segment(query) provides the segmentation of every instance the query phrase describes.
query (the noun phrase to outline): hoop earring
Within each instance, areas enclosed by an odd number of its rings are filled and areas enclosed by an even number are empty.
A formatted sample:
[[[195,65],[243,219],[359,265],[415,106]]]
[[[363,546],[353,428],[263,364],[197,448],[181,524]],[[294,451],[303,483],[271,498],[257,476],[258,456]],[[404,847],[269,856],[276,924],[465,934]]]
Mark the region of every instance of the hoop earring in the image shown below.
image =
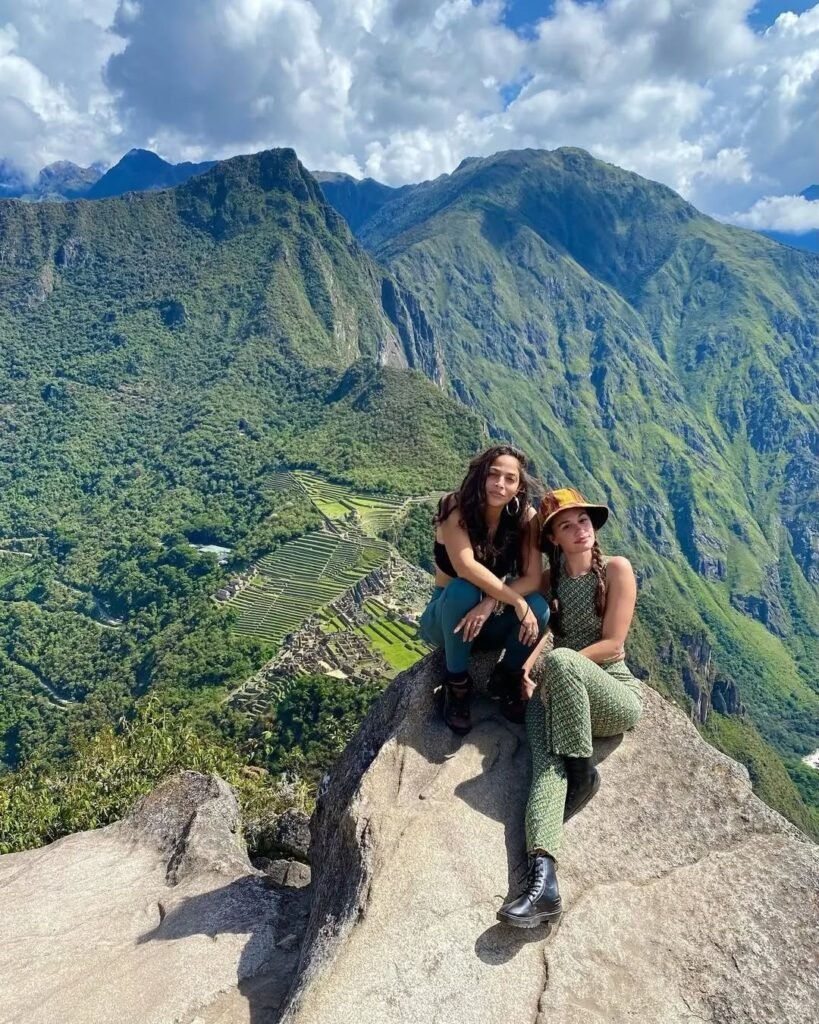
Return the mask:
[[[504,506],[504,511],[513,516],[519,515],[520,511],[520,500],[517,494],[513,499]],[[515,506],[514,511],[511,510],[512,501],[515,501]]]

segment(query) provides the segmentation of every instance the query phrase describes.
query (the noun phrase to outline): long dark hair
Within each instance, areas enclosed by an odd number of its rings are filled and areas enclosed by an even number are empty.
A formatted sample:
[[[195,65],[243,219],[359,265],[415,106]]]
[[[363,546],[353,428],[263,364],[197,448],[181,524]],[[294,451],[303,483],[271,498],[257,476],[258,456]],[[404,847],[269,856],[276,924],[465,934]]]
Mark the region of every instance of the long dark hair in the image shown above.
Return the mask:
[[[551,611],[549,625],[555,635],[563,637],[562,612],[557,593],[559,582],[562,552],[559,546],[552,542],[549,536],[549,523],[540,530],[539,548],[546,553],[549,562],[550,584],[550,607]],[[592,571],[597,577],[594,605],[596,615],[602,620],[605,611],[607,590],[606,576],[602,553],[596,538],[592,550]]]
[[[435,527],[446,520],[456,508],[459,513],[459,525],[466,530],[477,558],[489,567],[510,556],[515,545],[514,558],[517,562],[519,572],[525,571],[524,563],[526,550],[524,525],[526,510],[530,507],[533,484],[527,471],[528,459],[520,449],[508,444],[494,445],[470,460],[467,472],[459,488],[441,499],[433,523]],[[486,483],[491,465],[501,456],[511,456],[519,462],[520,483],[516,495],[504,509],[494,535],[489,536],[485,515]]]

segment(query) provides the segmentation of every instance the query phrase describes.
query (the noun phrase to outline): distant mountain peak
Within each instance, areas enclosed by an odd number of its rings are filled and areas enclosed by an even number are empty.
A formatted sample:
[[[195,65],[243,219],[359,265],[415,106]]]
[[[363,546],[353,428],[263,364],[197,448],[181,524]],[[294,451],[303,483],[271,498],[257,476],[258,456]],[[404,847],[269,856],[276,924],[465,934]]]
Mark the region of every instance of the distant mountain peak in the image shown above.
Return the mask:
[[[358,183],[363,179],[358,179],[351,175],[345,172],[333,171],[323,171],[319,170],[310,172],[316,180],[321,183],[328,182],[347,182]]]
[[[152,151],[140,148],[132,148],[112,167],[106,171],[86,194],[86,198],[93,199],[107,198],[123,194],[127,192],[152,190],[172,187],[181,183],[196,174],[202,173],[212,167],[215,162],[172,164]]]

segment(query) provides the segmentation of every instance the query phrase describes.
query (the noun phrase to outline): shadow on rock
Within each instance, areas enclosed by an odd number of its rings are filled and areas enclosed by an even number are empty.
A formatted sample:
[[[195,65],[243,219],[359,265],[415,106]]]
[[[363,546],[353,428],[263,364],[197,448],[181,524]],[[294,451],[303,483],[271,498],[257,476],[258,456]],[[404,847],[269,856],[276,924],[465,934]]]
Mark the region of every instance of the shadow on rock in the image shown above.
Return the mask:
[[[185,897],[167,909],[160,903],[161,923],[138,938],[138,944],[157,941],[172,941],[196,935],[206,936],[216,943],[223,934],[248,935],[237,965],[238,994],[247,1001],[246,1020],[251,1024],[274,1024],[297,965],[300,946],[309,908],[308,890],[284,888],[257,876],[244,876],[219,888]]]
[[[494,706],[487,700],[478,699],[475,704],[476,720],[472,732],[457,743],[459,747],[470,745],[480,752],[482,760],[481,771],[473,777],[458,784],[453,791],[455,796],[486,817],[504,823],[507,866],[507,888],[510,892],[519,880],[521,867],[525,862],[524,818],[521,809],[525,804],[529,775],[528,751],[524,727],[509,723],[494,711]],[[437,728],[449,731],[443,723],[437,723]]]
[[[482,962],[490,966],[499,966],[509,962],[526,946],[533,943],[540,943],[554,934],[559,926],[546,923],[533,929],[516,929],[500,923],[495,924],[480,935],[475,944],[475,953]]]

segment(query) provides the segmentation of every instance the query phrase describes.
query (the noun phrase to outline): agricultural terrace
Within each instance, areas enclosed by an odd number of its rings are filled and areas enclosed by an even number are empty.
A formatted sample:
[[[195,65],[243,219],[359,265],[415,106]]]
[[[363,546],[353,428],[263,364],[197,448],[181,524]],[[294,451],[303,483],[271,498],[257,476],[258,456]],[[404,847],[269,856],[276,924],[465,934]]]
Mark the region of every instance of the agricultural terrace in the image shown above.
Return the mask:
[[[369,616],[369,622],[357,628],[357,632],[363,635],[396,673],[410,667],[432,649],[419,638],[417,627],[389,617],[387,607],[376,599],[370,599],[364,603],[364,610]]]
[[[276,492],[284,492],[289,490],[294,486],[294,481],[289,471],[285,470],[279,470],[272,473],[266,480],[264,485],[265,489]]]
[[[307,471],[295,470],[291,475],[303,489],[320,512],[329,519],[334,520],[342,519],[351,514],[355,514],[363,534],[373,537],[380,535],[406,508],[413,499],[406,497],[396,497],[384,495],[373,496],[357,493],[342,485],[333,484]]]
[[[259,572],[249,585],[235,596],[229,604],[238,612],[237,632],[258,637],[277,645],[289,634],[295,631],[309,615],[333,601],[384,562],[389,554],[388,544],[368,539],[345,539],[329,532],[321,531],[308,534],[285,544],[273,553],[265,556],[257,563]]]

